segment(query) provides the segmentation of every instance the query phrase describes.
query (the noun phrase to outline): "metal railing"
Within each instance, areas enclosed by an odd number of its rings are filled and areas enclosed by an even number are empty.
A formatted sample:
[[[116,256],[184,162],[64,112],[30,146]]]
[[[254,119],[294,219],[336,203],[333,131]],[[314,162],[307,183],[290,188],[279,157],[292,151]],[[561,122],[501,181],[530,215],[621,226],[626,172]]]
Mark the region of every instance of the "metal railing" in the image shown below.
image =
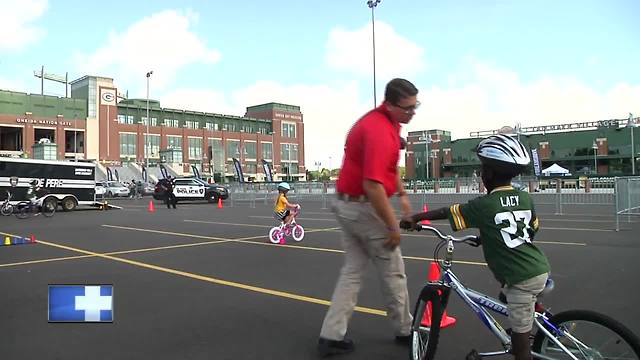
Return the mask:
[[[640,216],[640,177],[623,177],[619,178],[615,178],[615,198],[616,220],[616,231],[620,231],[620,216],[627,216],[627,222],[631,222],[631,216]]]
[[[631,216],[639,214],[640,177],[630,178],[566,178],[538,179],[534,177],[516,177],[513,182],[514,186],[530,193],[536,205],[541,205],[554,210],[555,214],[560,215],[564,213],[565,207],[579,205],[604,207],[606,212],[615,210],[616,220],[625,215]],[[434,203],[445,204],[466,202],[487,192],[479,178],[453,178],[433,180],[425,182],[405,182],[405,188],[413,203],[429,204]],[[253,208],[258,202],[265,205],[273,204],[277,196],[277,183],[244,183],[229,185],[231,206],[245,204]],[[293,182],[288,197],[294,202],[310,201],[321,202],[323,209],[327,209],[335,196],[335,182]]]

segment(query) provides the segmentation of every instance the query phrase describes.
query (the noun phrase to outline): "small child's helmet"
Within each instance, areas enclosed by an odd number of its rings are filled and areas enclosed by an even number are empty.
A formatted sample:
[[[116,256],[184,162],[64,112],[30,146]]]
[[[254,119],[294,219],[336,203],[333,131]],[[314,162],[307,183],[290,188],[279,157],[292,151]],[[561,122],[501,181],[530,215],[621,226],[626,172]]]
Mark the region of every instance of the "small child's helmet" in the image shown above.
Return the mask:
[[[289,191],[290,189],[290,185],[286,182],[282,182],[278,184],[278,190],[283,191]]]
[[[528,151],[520,141],[509,136],[500,134],[501,135],[493,135],[481,141],[478,146],[476,151],[479,158],[482,163],[495,169],[500,172],[514,176],[520,173],[530,164],[531,160]]]

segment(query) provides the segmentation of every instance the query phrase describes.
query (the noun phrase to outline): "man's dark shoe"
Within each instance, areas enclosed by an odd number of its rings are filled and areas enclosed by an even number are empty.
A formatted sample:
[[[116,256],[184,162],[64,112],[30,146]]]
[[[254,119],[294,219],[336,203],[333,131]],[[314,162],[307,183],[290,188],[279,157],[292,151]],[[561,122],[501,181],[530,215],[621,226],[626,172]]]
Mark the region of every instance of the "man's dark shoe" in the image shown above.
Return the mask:
[[[325,357],[353,352],[355,348],[353,341],[349,339],[337,340],[332,340],[321,338],[319,338],[318,345],[318,353],[321,357]]]
[[[395,342],[398,344],[403,345],[407,345],[407,346],[411,345],[412,341],[412,335],[403,335],[401,336],[396,336],[395,338]]]

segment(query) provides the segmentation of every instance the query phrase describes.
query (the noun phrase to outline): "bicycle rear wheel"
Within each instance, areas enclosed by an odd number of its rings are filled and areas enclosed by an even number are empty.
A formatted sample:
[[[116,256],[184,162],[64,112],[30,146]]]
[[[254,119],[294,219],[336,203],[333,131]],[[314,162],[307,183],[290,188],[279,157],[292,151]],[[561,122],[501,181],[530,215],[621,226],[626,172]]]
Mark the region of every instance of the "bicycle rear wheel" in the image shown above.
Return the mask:
[[[637,336],[619,322],[605,315],[587,310],[573,310],[559,313],[550,318],[550,322],[560,331],[547,327],[555,338],[571,352],[577,359],[640,359],[640,342]],[[570,359],[571,357],[567,354],[555,343],[540,330],[535,336],[532,348],[534,352],[549,356],[555,359]]]
[[[0,213],[4,216],[8,216],[12,214],[14,209],[13,205],[12,205],[9,203],[7,203],[7,204],[1,207],[0,208]]]
[[[439,338],[440,324],[443,312],[442,303],[436,287],[427,285],[423,289],[417,302],[415,308],[413,315],[413,322],[411,330],[412,339],[410,353],[410,360],[431,360],[434,358]],[[431,315],[431,322],[430,326],[422,324],[424,313],[430,308]]]
[[[278,227],[274,227],[270,229],[269,234],[269,239],[271,243],[278,244],[281,242],[283,236],[284,236],[280,228]]]

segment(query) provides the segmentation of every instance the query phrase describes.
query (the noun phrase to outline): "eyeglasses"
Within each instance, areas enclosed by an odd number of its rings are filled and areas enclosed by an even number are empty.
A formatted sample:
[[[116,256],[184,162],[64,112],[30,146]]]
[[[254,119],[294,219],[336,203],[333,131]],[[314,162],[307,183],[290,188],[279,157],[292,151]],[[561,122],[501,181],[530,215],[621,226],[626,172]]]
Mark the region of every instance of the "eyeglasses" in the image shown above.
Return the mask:
[[[394,106],[399,108],[403,110],[407,114],[414,112],[420,107],[421,104],[418,100],[415,105],[403,106],[397,105],[399,104],[394,104]]]

